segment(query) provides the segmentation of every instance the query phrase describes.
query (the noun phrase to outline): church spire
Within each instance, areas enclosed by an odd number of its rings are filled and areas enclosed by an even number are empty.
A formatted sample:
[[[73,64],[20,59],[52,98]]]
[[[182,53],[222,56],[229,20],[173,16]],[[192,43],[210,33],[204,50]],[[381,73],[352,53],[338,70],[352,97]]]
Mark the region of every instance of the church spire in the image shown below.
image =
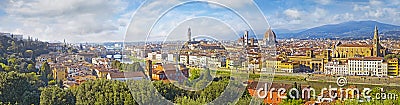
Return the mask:
[[[378,39],[377,40],[379,41],[379,35],[377,34],[379,34],[377,26],[375,24],[374,36],[374,40]]]
[[[188,31],[187,35],[188,33],[188,41],[191,42],[191,28],[189,26]]]
[[[374,34],[373,45],[374,46],[373,51],[374,51],[373,54],[376,58],[377,57],[381,56],[380,51],[381,46],[380,45],[379,32],[377,26],[375,26]]]

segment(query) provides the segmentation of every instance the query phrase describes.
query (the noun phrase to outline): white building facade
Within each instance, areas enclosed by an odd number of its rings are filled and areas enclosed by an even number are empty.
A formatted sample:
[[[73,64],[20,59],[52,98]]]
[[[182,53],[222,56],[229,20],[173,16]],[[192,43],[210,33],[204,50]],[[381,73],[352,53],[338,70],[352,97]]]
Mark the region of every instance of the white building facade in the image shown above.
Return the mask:
[[[324,68],[325,70],[325,74],[336,75],[347,75],[349,74],[348,69],[346,64],[339,64],[339,62],[327,62],[329,63],[325,64]]]
[[[348,67],[349,75],[358,76],[373,76],[382,77],[387,76],[387,66],[384,65],[382,57],[365,57],[361,58],[349,58],[348,61]]]

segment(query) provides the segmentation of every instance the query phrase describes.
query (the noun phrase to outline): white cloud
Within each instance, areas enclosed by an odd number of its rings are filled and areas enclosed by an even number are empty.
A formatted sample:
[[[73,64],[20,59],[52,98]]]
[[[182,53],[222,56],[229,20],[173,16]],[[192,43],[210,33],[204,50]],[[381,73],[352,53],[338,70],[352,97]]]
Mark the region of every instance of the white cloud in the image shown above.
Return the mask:
[[[210,1],[219,3],[227,6],[231,8],[236,9],[247,7],[254,2],[251,0],[237,0],[233,1],[225,0],[210,0]],[[218,5],[216,5],[212,3],[209,3],[209,6],[213,8],[222,8]]]
[[[358,14],[353,18],[356,20],[377,20],[381,22],[392,24],[400,24],[399,19],[395,17],[399,17],[400,15],[400,9],[398,5],[399,3],[400,5],[400,1],[396,0],[370,0],[369,2],[363,3],[354,4],[353,8],[354,14]]]
[[[275,13],[271,20],[271,25],[274,26],[279,29],[297,30],[310,28],[327,24],[337,23],[342,22],[349,21],[354,19],[354,14],[346,12],[347,13],[338,13],[332,14],[332,12],[320,7],[316,7],[314,8],[310,8],[303,11],[300,11],[296,9],[289,9],[282,11],[284,12],[279,12],[279,11]]]
[[[369,3],[371,5],[378,6],[383,4],[383,2],[379,0],[370,0]]]
[[[327,19],[328,21],[329,22],[334,23],[343,22],[350,21],[354,19],[354,14],[349,13],[345,13],[343,14],[339,14],[333,15],[333,17]]]
[[[392,19],[392,17],[396,17],[400,16],[400,10],[393,8],[375,8],[377,9],[372,9],[365,13],[366,18],[367,17],[374,18],[379,19],[377,18],[386,19]]]
[[[296,9],[286,9],[283,13],[287,16],[288,16],[295,19],[299,19],[301,16],[301,12]]]
[[[380,10],[370,10],[369,12],[365,13],[367,17],[368,16],[371,17],[378,18],[383,16],[383,12]]]
[[[6,8],[6,12],[9,14],[13,15],[31,17],[35,17],[39,16],[44,17],[54,16],[67,15],[91,14],[104,14],[106,15],[112,13],[118,12],[124,9],[125,9],[126,5],[124,6],[125,3],[120,0],[116,0],[112,2],[108,0],[97,0],[93,1],[79,0],[49,0],[27,1],[17,1],[11,0],[11,2],[8,8]]]
[[[368,10],[372,7],[368,6],[363,6],[356,4],[355,4],[353,8],[354,11],[363,11]]]
[[[400,10],[399,9],[391,8],[383,8],[383,9],[387,14],[389,17],[399,17],[400,15]]]
[[[97,0],[93,1],[81,0],[38,0],[32,1],[14,0],[10,0],[5,8],[3,8],[7,15],[0,19],[0,22],[6,22],[10,26],[4,27],[2,31],[6,31],[15,33],[19,33],[35,37],[44,40],[60,40],[65,39],[68,41],[78,42],[85,41],[114,41],[118,40],[121,41],[124,33],[119,30],[124,24],[118,21],[119,16],[127,7],[127,2],[120,0],[115,0],[111,1],[107,0]],[[106,36],[104,37],[88,37],[84,39],[80,36],[89,36],[91,35]],[[106,34],[108,35],[101,35]]]
[[[154,26],[151,32],[146,31],[149,31],[153,24],[164,11],[180,2],[178,1],[173,1],[167,3],[163,1],[155,1],[153,2],[144,4],[142,8],[138,9],[137,14],[134,16],[129,28],[127,31],[127,35],[126,40],[129,41],[161,40],[166,37],[170,31],[175,30],[181,30],[175,32],[180,32],[181,37],[176,37],[173,39],[180,40],[184,40],[186,36],[186,31],[187,27],[191,26],[193,31],[198,31],[199,33],[195,33],[192,35],[205,34],[210,34],[222,36],[230,36],[235,34],[229,33],[224,33],[232,31],[230,28],[216,28],[219,27],[226,27],[226,24],[230,25],[234,30],[236,32],[250,29],[234,12],[222,7],[215,8],[210,6],[211,4],[207,3],[192,5],[190,6],[198,6],[196,7],[188,7],[183,8],[177,7],[172,10],[173,11],[168,11],[167,15],[162,16],[160,20],[158,20],[159,23]],[[224,1],[215,1],[222,3],[227,6],[232,8],[246,19],[252,26],[255,30],[260,30],[264,31],[268,25],[265,21],[263,15],[255,13],[258,11],[251,11],[258,9],[251,3],[253,1],[247,0],[248,3],[237,5],[237,3],[233,3]],[[211,19],[210,18],[220,19],[218,23]],[[233,37],[220,37],[227,39],[236,39]],[[215,29],[219,29],[218,32],[210,31]],[[204,21],[204,17],[211,17],[205,19],[211,21]],[[150,33],[149,39],[146,39],[148,33]],[[187,26],[182,26],[183,23]],[[182,22],[186,20],[189,22]],[[207,33],[201,33],[202,32],[209,32]],[[259,33],[264,33],[260,31]],[[201,17],[201,19],[197,18]],[[240,8],[245,7],[247,8]],[[208,22],[210,23],[203,23]]]
[[[127,29],[126,34],[126,39],[123,40],[127,41],[145,41],[148,33],[147,31],[151,28],[153,24],[160,15],[171,6],[178,3],[180,1],[176,0],[170,0],[172,1],[164,2],[166,1],[161,1],[145,2],[142,6],[135,10],[134,15]]]
[[[311,15],[316,19],[326,18],[327,13],[325,9],[320,8],[316,8],[315,10]]]
[[[400,0],[389,0],[389,5],[394,6],[399,6],[400,4]]]
[[[315,2],[323,5],[327,5],[331,3],[333,1],[329,0],[314,0]]]

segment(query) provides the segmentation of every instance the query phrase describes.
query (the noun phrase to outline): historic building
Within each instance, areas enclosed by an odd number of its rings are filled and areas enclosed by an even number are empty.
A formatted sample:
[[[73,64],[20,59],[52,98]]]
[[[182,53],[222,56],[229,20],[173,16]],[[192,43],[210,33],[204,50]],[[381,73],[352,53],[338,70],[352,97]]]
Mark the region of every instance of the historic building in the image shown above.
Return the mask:
[[[399,76],[399,62],[398,58],[391,58],[393,59],[389,59],[387,60],[388,70],[388,76]]]
[[[336,43],[332,48],[334,49],[323,50],[325,51],[320,51],[316,53],[314,48],[304,48],[302,52],[306,52],[299,55],[291,55],[286,57],[291,61],[299,62],[299,64],[305,66],[305,67],[310,69],[315,72],[320,72],[325,73],[329,72],[329,74],[344,74],[341,70],[345,68],[343,65],[333,67],[337,64],[328,64],[328,62],[333,61],[338,61],[338,63],[346,63],[348,59],[349,58],[370,57],[382,57],[386,55],[387,51],[388,50],[380,45],[379,32],[377,27],[375,27],[374,34],[374,38],[372,42],[372,43],[363,42],[353,43],[344,43],[340,42]],[[331,67],[323,67],[327,65]],[[336,71],[340,69],[340,72]],[[328,70],[330,71],[325,71]]]
[[[189,68],[182,64],[174,65],[176,64],[164,64],[164,65],[160,63],[155,63],[157,64],[153,65],[152,70],[151,80],[161,80],[178,81],[182,81],[189,77]]]
[[[348,65],[347,63],[349,75],[358,76],[375,76],[382,77],[387,76],[388,71],[387,68],[387,64],[384,63],[382,57],[363,57],[359,58],[349,58],[348,61]]]
[[[325,70],[324,72],[325,74],[336,75],[348,75],[348,69],[346,64],[340,64],[340,62],[336,61],[332,61],[334,62],[329,62],[324,65],[325,66]]]
[[[243,48],[244,51],[245,49],[248,58],[248,62],[242,62],[242,66],[244,67],[248,67],[250,71],[254,72],[257,71],[263,72],[267,69],[265,69],[266,65],[271,64],[266,62],[268,61],[262,59],[268,56],[274,56],[276,51],[275,46],[277,44],[276,37],[275,33],[273,32],[271,28],[270,28],[265,32],[263,40],[261,39],[249,38],[249,31],[246,30],[243,35],[238,41],[238,42]]]
[[[276,39],[276,35],[272,29],[271,28],[271,27],[265,32],[263,42],[267,45],[275,45],[277,43]]]
[[[344,58],[363,57],[367,57],[371,56],[378,57],[382,57],[386,55],[387,51],[387,49],[381,46],[379,36],[379,32],[377,27],[375,26],[374,34],[374,38],[372,44],[362,43],[353,44],[355,43],[348,44],[350,43],[342,44],[340,41],[339,43],[335,45],[334,50],[332,56],[334,58]]]

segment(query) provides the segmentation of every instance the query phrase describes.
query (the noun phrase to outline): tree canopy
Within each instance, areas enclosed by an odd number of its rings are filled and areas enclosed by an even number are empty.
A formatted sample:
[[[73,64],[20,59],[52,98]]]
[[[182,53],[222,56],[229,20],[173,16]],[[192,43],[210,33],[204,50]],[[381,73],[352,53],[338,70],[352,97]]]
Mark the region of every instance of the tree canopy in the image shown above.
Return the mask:
[[[41,92],[40,99],[40,104],[43,105],[74,105],[75,103],[75,98],[70,90],[65,90],[55,86],[51,86],[49,87],[43,88]]]
[[[4,103],[10,103],[14,104],[17,103],[26,105],[27,104],[38,104],[39,102],[40,91],[38,89],[43,86],[43,83],[36,74],[32,73],[26,74],[27,73],[7,72],[9,73],[4,72],[0,72],[0,101]]]

